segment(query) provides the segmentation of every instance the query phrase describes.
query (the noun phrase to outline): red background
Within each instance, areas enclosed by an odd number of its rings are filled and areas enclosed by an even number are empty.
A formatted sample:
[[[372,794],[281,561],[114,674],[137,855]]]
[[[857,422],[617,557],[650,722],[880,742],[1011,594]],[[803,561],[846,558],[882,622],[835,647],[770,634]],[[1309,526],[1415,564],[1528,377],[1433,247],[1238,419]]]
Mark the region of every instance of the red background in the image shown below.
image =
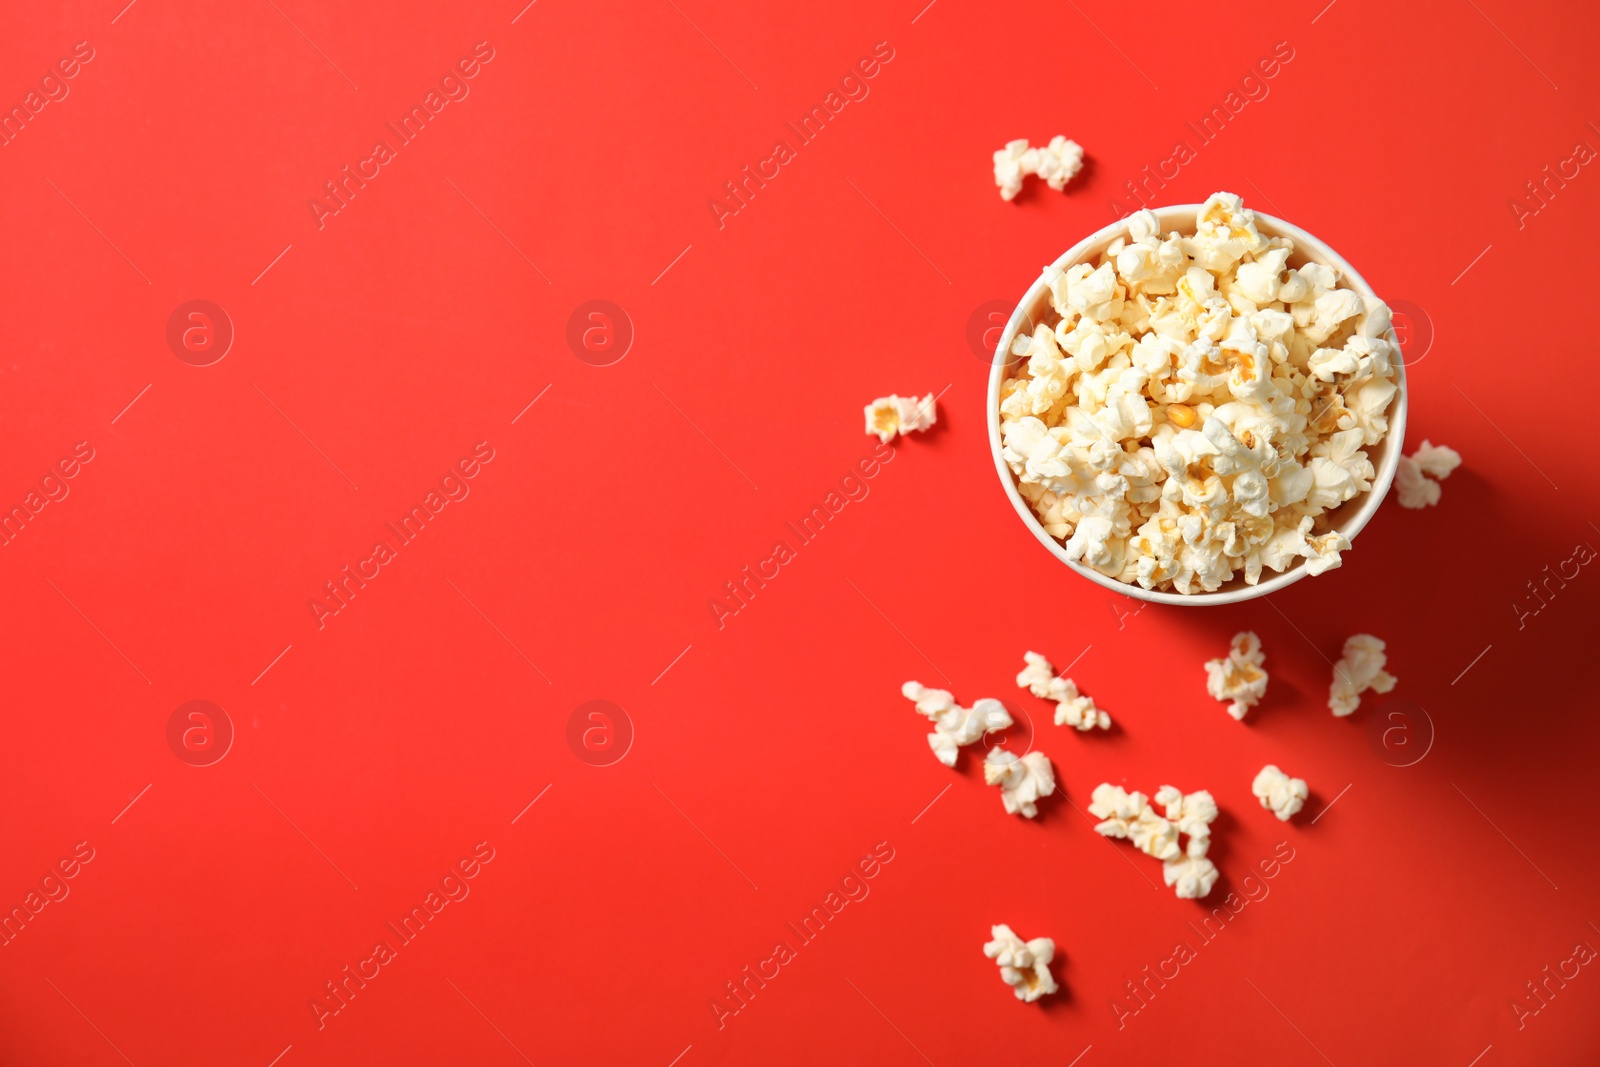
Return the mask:
[[[1600,1048],[1600,974],[1586,966],[1537,1012],[1525,985],[1600,938],[1600,865],[1588,831],[1597,737],[1591,681],[1597,577],[1585,570],[1536,606],[1526,587],[1586,543],[1597,546],[1587,252],[1600,218],[1600,178],[1587,167],[1520,218],[1509,202],[1582,141],[1600,146],[1592,4],[1228,2],[1168,12],[1107,3],[996,5],[953,0],[761,6],[673,2],[321,5],[302,0],[98,0],[12,8],[0,33],[0,101],[17,102],[80,39],[96,56],[0,155],[0,282],[6,313],[0,406],[0,503],[17,505],[79,440],[96,455],[0,556],[7,605],[0,905],[18,907],[80,840],[95,856],[0,954],[0,1060],[13,1064],[668,1063],[1098,1063],[1581,1064]],[[1015,298],[1058,252],[1113,217],[1110,200],[1181,138],[1198,151],[1158,199],[1184,203],[1224,187],[1319,234],[1411,314],[1410,428],[1466,457],[1434,510],[1383,508],[1339,570],[1256,603],[1209,610],[1137,606],[1072,575],[1033,542],[998,488],[984,430],[985,367],[965,338],[975,309]],[[899,684],[912,677],[1031,714],[1066,789],[1032,823],[1005,815],[969,751],[954,772],[934,762]],[[1205,904],[1174,899],[1153,861],[1095,835],[1081,811],[1100,780],[1214,791],[1220,887]],[[938,430],[903,442],[856,501],[719,630],[709,602],[871,452],[859,411],[874,395],[943,392]],[[307,603],[483,440],[496,458],[323,629]],[[495,59],[321,230],[308,203],[481,40]],[[881,41],[894,50],[869,87],[722,227],[706,204]],[[482,841],[496,858],[321,1031],[311,1002]],[[881,841],[894,852],[869,889],[721,1027],[710,1004]],[[1010,137],[1081,142],[1090,164],[1065,196],[1033,184],[1013,205],[995,195],[989,155]],[[1057,729],[1011,681],[1029,647],[1064,665],[1119,725],[1106,737]],[[1267,701],[1241,726],[1205,695],[1201,665],[1243,627],[1261,634],[1272,678]],[[1327,712],[1328,659],[1358,630],[1386,637],[1399,687],[1341,722]],[[995,922],[1057,940],[1059,997],[1016,1003],[980,949]],[[225,359],[195,368],[167,348],[167,317],[186,299],[214,300],[237,330]],[[591,298],[623,307],[637,336],[621,362],[597,368],[568,350],[567,318]],[[196,698],[224,707],[237,735],[220,763],[190,767],[167,744],[172,710]],[[621,762],[592,767],[568,747],[568,717],[591,698],[619,704],[635,735]],[[1294,57],[1210,144],[1189,129],[1281,42]],[[1282,842],[1294,856],[1210,945],[1190,929]],[[1256,805],[1248,786],[1269,760],[1311,782],[1311,804],[1287,826]],[[1134,1015],[1112,1003],[1182,938],[1198,955]]]

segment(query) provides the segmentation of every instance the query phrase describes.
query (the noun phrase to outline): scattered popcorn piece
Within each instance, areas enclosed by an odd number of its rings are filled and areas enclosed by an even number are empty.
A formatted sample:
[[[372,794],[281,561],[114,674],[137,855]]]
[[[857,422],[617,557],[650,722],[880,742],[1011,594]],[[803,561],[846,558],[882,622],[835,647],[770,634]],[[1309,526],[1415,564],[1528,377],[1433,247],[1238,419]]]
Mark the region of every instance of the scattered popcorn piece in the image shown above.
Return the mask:
[[[1199,899],[1209,895],[1219,876],[1218,870],[1208,858],[1185,855],[1179,859],[1166,861],[1163,865],[1164,880],[1167,885],[1176,887],[1176,896],[1182,899]]]
[[[1128,838],[1138,849],[1155,858],[1166,859],[1179,853],[1178,832],[1171,822],[1162,818],[1148,807],[1139,819],[1128,826]]]
[[[1165,807],[1165,815],[1177,831],[1189,837],[1186,854],[1198,858],[1206,855],[1209,847],[1210,825],[1218,816],[1219,810],[1211,794],[1205,790],[1185,794],[1172,786],[1165,784],[1153,799]]]
[[[1166,809],[1164,818],[1153,809],[1143,793],[1130,793],[1107,782],[1095,788],[1088,811],[1103,820],[1094,828],[1104,836],[1129,839],[1144,852],[1163,861],[1166,885],[1175,886],[1178,897],[1188,899],[1207,896],[1218,878],[1216,867],[1206,858],[1210,841],[1210,824],[1218,817],[1218,809],[1210,792],[1201,790],[1186,795],[1171,785],[1163,786],[1154,799]],[[1180,833],[1189,837],[1188,845],[1180,851],[1178,842]]]
[[[1386,693],[1394,689],[1397,679],[1384,670],[1386,662],[1386,643],[1379,638],[1366,634],[1358,634],[1349,638],[1345,643],[1341,660],[1335,665],[1328,706],[1335,716],[1343,717],[1351,714],[1360,706],[1360,694],[1369,689],[1377,693]]]
[[[1401,455],[1398,460],[1394,485],[1400,506],[1412,509],[1420,509],[1437,504],[1441,495],[1441,488],[1438,483],[1425,477],[1421,467],[1413,458]]]
[[[902,435],[914,431],[925,431],[934,425],[937,417],[935,397],[930,393],[925,398],[905,397],[894,395],[878,398],[865,407],[866,433],[877,435],[881,441],[886,443],[898,434]]]
[[[1019,360],[1000,390],[999,418],[1004,459],[1044,530],[1062,543],[1069,559],[1118,581],[1181,594],[1216,591],[1231,580],[1256,585],[1264,574],[1302,565],[1312,576],[1336,568],[1350,544],[1328,515],[1371,488],[1376,472],[1367,452],[1388,434],[1387,414],[1397,394],[1398,360],[1387,307],[1366,300],[1323,263],[1301,262],[1291,239],[1265,236],[1238,196],[1217,192],[1202,205],[1193,232],[1161,234],[1154,212],[1137,211],[1096,260],[1050,272],[1047,318],[1011,344]],[[1013,163],[1025,173],[1028,147],[1014,143]]]
[[[1286,821],[1302,809],[1309,794],[1307,783],[1302,779],[1289,777],[1275,765],[1269,764],[1260,771],[1253,781],[1252,791],[1260,800],[1262,807],[1272,811],[1279,820]]]
[[[1093,700],[1081,694],[1072,680],[1058,677],[1051,663],[1042,655],[1028,650],[1025,654],[1025,668],[1017,676],[1017,684],[1037,696],[1057,702],[1055,725],[1070,725],[1081,731],[1110,728],[1111,720],[1108,713],[1096,707]]]
[[[928,718],[932,719],[956,706],[953,696],[949,691],[927,688],[914,681],[909,681],[902,685],[902,695],[914,702],[918,712]]]
[[[1051,975],[1048,966],[1054,958],[1055,945],[1052,939],[1040,937],[1024,942],[1005,923],[991,927],[992,940],[984,945],[984,953],[999,965],[1002,979],[1011,986],[1017,999],[1030,1003],[1057,991],[1059,987]]]
[[[1445,479],[1461,464],[1461,457],[1456,451],[1446,446],[1435,446],[1425,438],[1415,453],[1409,457],[1402,455],[1399,460],[1395,481],[1399,503],[1404,507],[1417,509],[1438,504],[1442,489],[1437,482],[1429,479]]]
[[[1043,698],[1049,697],[1056,673],[1050,662],[1042,655],[1028,650],[1024,655],[1025,667],[1017,676],[1016,680],[1019,687],[1028,689],[1033,695]]]
[[[1051,698],[1058,702],[1054,721],[1056,725],[1069,725],[1081,731],[1096,729],[1108,730],[1112,724],[1108,713],[1096,707],[1092,698],[1081,695],[1071,679],[1056,679],[1060,684],[1052,692]]]
[[[1461,458],[1458,452],[1446,446],[1435,446],[1425,438],[1411,458],[1417,463],[1424,473],[1436,479],[1446,479],[1461,463]]]
[[[1156,813],[1143,793],[1137,792],[1130,793],[1109,783],[1101,783],[1093,792],[1088,811],[1103,821],[1095,826],[1096,831],[1104,836],[1131,840],[1140,850],[1157,859],[1168,859],[1179,855],[1178,832],[1169,821]]]
[[[990,698],[979,699],[971,708],[957,707],[946,713],[935,723],[935,731],[929,735],[929,744],[936,757],[947,766],[954,766],[959,747],[974,743],[986,734],[1000,731],[1012,725],[1012,720],[1001,701]]]
[[[1103,783],[1094,789],[1088,811],[1097,817],[1124,826],[1148,807],[1148,799],[1140,792],[1129,792],[1110,783]],[[1128,837],[1127,833],[1096,826],[1097,832],[1114,837]]]
[[[1031,752],[1019,757],[1003,748],[996,748],[989,753],[983,766],[986,784],[1001,786],[1003,807],[1007,812],[1033,818],[1037,815],[1036,801],[1056,791],[1052,764],[1041,752]]]
[[[1259,703],[1264,696],[1268,682],[1268,676],[1263,667],[1265,657],[1261,651],[1259,637],[1252,631],[1244,631],[1233,636],[1228,657],[1208,661],[1205,665],[1207,673],[1207,691],[1217,701],[1232,701],[1226,711],[1237,720],[1242,720],[1250,708]]]
[[[956,703],[951,693],[945,690],[929,689],[914,681],[903,684],[902,694],[915,703],[917,711],[934,722],[934,732],[928,735],[929,744],[937,759],[946,766],[955,766],[959,747],[972,744],[985,735],[1008,728],[1014,722],[1001,702],[992,698],[979,699],[971,708],[964,708]]]
[[[1082,169],[1083,149],[1075,142],[1057,134],[1046,146],[1030,148],[1027,139],[1012,140],[993,154],[995,181],[1004,200],[1013,200],[1021,191],[1025,177],[1031,174],[1045,180],[1052,190],[1062,191],[1070,180]]]
[[[1033,173],[1045,180],[1052,190],[1063,191],[1067,183],[1082,169],[1083,149],[1075,142],[1062,135],[1054,136],[1047,146],[1029,150],[1033,157]]]
[[[1022,189],[1024,177],[1032,170],[1024,165],[1028,150],[1028,143],[1026,139],[1019,139],[1007,143],[1005,148],[993,154],[995,180],[1003,199],[1009,201],[1015,198]]]

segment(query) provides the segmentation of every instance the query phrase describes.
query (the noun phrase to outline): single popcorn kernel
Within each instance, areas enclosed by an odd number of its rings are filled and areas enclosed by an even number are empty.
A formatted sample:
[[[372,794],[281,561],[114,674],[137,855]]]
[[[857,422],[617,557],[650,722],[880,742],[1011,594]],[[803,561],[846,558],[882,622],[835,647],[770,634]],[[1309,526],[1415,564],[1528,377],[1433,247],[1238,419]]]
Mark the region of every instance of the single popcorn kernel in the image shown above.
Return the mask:
[[[1020,757],[1003,748],[997,748],[990,752],[984,763],[984,777],[987,784],[1000,787],[1004,811],[1031,819],[1037,816],[1037,800],[1057,791],[1052,766],[1048,758],[1041,752],[1029,752]]]
[[[1209,661],[1204,665],[1207,672],[1207,689],[1211,696],[1219,701],[1231,701],[1227,712],[1236,720],[1243,720],[1249,709],[1260,702],[1264,695],[1268,684],[1268,675],[1262,667],[1265,657],[1261,650],[1259,638],[1253,631],[1242,631],[1233,637],[1227,657]]]
[[[1268,764],[1258,773],[1252,784],[1252,791],[1263,807],[1273,812],[1280,821],[1287,821],[1302,809],[1309,794],[1307,783],[1302,779],[1290,777],[1273,764]]]
[[[1006,924],[998,924],[991,927],[992,940],[984,945],[984,954],[999,965],[1002,979],[1012,987],[1016,998],[1025,1002],[1033,1002],[1046,995],[1055,993],[1059,988],[1048,969],[1057,951],[1052,939],[1042,937],[1024,941]]]
[[[922,398],[891,395],[878,398],[864,408],[866,433],[878,436],[881,442],[887,443],[896,436],[929,429],[937,422],[936,399],[932,393]]]
[[[1353,713],[1361,704],[1361,694],[1367,690],[1381,694],[1390,692],[1399,680],[1384,669],[1387,663],[1386,642],[1370,634],[1356,634],[1345,641],[1341,660],[1335,665],[1328,706],[1335,716],[1344,717]]]
[[[1394,484],[1400,505],[1407,508],[1418,509],[1438,504],[1441,494],[1440,480],[1447,478],[1462,462],[1459,453],[1447,446],[1435,446],[1425,438],[1417,451],[1410,456],[1402,455],[1399,460]]]
[[[1197,418],[1195,411],[1187,405],[1179,403],[1170,405],[1167,410],[1167,414],[1170,421],[1181,428],[1187,429],[1193,426]]]

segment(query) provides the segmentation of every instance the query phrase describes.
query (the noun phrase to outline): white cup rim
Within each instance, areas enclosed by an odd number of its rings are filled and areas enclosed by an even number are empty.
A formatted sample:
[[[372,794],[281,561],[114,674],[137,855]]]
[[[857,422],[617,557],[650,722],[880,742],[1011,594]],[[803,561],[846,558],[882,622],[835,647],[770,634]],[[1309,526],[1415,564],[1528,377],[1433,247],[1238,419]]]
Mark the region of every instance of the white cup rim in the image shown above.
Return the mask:
[[[1251,586],[1238,574],[1218,591],[1186,594],[1145,589],[1135,583],[1124,583],[1068,558],[1063,543],[1046,532],[1029,503],[1022,497],[1003,455],[999,416],[1000,390],[1012,361],[1010,346],[1033,309],[1048,299],[1049,279],[1072,266],[1096,258],[1116,237],[1127,235],[1127,218],[1102,228],[1079,241],[1042,272],[1016,306],[997,345],[991,367],[987,399],[989,436],[992,454],[1002,486],[1025,525],[1056,558],[1077,573],[1103,587],[1138,600],[1174,605],[1203,606],[1239,603],[1276,592],[1308,575],[1304,560]],[[1337,509],[1348,512],[1335,527],[1352,543],[1379,509],[1393,481],[1403,449],[1408,390],[1399,342],[1391,326],[1387,339],[1395,346],[1396,393],[1388,409],[1389,430],[1382,441],[1367,452],[1379,451],[1371,489]],[[1335,268],[1343,282],[1368,301],[1379,299],[1374,290],[1348,262],[1322,240],[1290,222],[1259,211],[1253,211],[1258,230],[1266,235],[1288,237],[1295,242],[1297,256]],[[1203,204],[1193,203],[1152,208],[1162,234],[1177,228],[1191,233]],[[1320,575],[1325,582],[1341,568]]]

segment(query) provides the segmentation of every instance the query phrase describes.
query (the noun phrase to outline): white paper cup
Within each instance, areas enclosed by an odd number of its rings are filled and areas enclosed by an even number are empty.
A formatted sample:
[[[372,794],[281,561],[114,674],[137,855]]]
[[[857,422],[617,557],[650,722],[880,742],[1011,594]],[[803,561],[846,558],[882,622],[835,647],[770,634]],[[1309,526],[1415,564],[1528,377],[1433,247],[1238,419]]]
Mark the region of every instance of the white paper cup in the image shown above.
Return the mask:
[[[1216,591],[1187,594],[1146,590],[1137,584],[1120,582],[1067,557],[1063,543],[1046,532],[1031,507],[1017,489],[1015,479],[1003,457],[999,415],[1000,389],[1007,375],[1012,341],[1024,327],[1052,316],[1048,280],[1080,262],[1094,262],[1114,239],[1128,233],[1125,219],[1097,231],[1071,248],[1042,273],[1017,305],[996,348],[988,385],[988,421],[991,449],[1000,481],[1016,512],[1035,538],[1066,566],[1095,583],[1138,600],[1160,603],[1196,606],[1238,603],[1277,591],[1307,575],[1303,559],[1282,573],[1264,574],[1261,581],[1252,587],[1238,575]],[[1392,483],[1403,447],[1408,390],[1397,338],[1392,328],[1386,337],[1395,347],[1396,392],[1387,411],[1389,430],[1383,440],[1366,450],[1376,472],[1370,489],[1329,512],[1330,528],[1339,530],[1354,545],[1356,537],[1377,511]],[[1257,210],[1254,215],[1258,230],[1265,235],[1289,237],[1296,246],[1289,266],[1315,261],[1336,269],[1343,283],[1368,300],[1379,299],[1367,282],[1328,245],[1299,227]],[[1153,209],[1162,235],[1174,231],[1193,233],[1202,204],[1185,204]],[[1337,568],[1318,577],[1322,581],[1337,581]]]

